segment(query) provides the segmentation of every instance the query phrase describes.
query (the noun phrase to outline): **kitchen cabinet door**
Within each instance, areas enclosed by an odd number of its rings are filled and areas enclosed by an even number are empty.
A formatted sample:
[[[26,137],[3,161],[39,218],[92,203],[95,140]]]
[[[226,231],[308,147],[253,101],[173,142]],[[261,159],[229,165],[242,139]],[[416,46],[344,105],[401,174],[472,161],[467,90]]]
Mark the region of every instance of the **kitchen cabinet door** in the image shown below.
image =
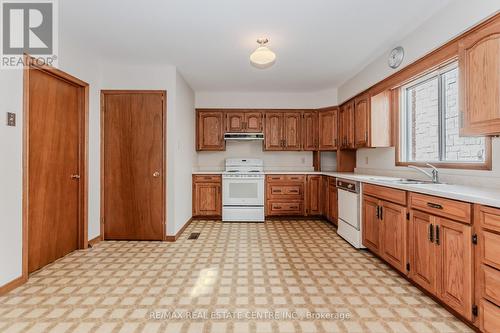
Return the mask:
[[[221,216],[222,210],[221,183],[217,183],[193,182],[193,216],[213,216],[211,217]]]
[[[496,135],[500,134],[500,20],[495,21],[471,34],[459,42],[459,85],[461,125],[460,134],[466,136]]]
[[[428,214],[412,210],[410,219],[409,232],[409,242],[410,250],[409,254],[410,260],[410,278],[415,282],[431,293],[437,294],[437,279],[436,258],[437,254],[436,247],[434,243],[435,222],[433,216]]]
[[[318,150],[318,112],[314,111],[305,111],[303,115],[302,128],[303,126],[303,150],[310,151],[314,151]]]
[[[325,151],[332,151],[337,149],[338,133],[337,129],[338,127],[338,110],[336,107],[335,109],[320,111],[319,114],[318,128],[319,130],[319,140],[318,149]]]
[[[354,100],[351,100],[343,105],[342,110],[342,117],[340,126],[341,140],[340,144],[341,148],[346,149],[354,149]]]
[[[382,221],[381,236],[381,256],[388,262],[400,271],[406,274],[406,229],[407,225],[406,220],[406,207],[384,201],[381,201],[381,206],[380,217]]]
[[[335,179],[331,177],[330,178],[328,190],[328,205],[329,209],[328,216],[330,217],[330,221],[336,224],[337,224],[338,216],[338,191],[335,184]]]
[[[321,193],[322,189],[322,176],[318,175],[307,175],[306,186],[306,201],[307,199],[306,208],[306,215],[310,215],[314,216],[321,215],[322,209],[321,210],[322,202],[322,197]]]
[[[471,311],[473,298],[472,283],[472,275],[473,271],[472,256],[471,226],[443,218],[436,218],[435,244],[437,245],[438,253],[438,257],[439,287],[438,285],[439,298],[470,321],[472,318]]]
[[[371,97],[370,102],[370,115],[369,119],[370,123],[368,134],[369,134],[368,146],[373,148],[378,147],[390,147],[392,143],[391,107],[391,98],[398,98],[397,93],[387,90]]]
[[[214,151],[221,151],[225,150],[224,133],[224,113],[221,111],[199,111],[197,118],[197,150]]]
[[[232,132],[244,132],[244,113],[242,112],[226,112],[226,131],[231,133]]]
[[[265,112],[265,129],[264,146],[265,150],[283,150],[284,144],[282,132],[283,124],[283,117],[284,113],[280,112]]]
[[[364,94],[355,98],[354,105],[354,143],[354,147],[357,148],[367,147],[368,145],[369,116],[370,110],[370,100],[368,94]]]
[[[380,227],[381,223],[379,219],[379,200],[369,196],[363,196],[363,232],[362,230],[363,245],[365,246],[373,252],[380,255]]]
[[[260,112],[245,112],[244,115],[244,126],[245,132],[258,133],[262,132],[262,113]]]
[[[301,122],[301,112],[285,112],[283,118],[283,129],[282,131],[284,143],[284,150],[295,151],[299,151],[302,149]]]

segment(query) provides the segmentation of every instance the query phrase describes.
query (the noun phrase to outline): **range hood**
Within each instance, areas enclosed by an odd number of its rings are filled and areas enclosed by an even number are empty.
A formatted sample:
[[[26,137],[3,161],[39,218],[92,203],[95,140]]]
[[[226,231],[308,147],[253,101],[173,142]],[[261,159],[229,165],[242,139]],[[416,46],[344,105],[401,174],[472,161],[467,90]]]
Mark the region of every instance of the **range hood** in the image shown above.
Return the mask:
[[[264,138],[264,134],[262,133],[225,133],[224,135],[224,139],[227,140],[241,141],[256,140],[263,140]]]

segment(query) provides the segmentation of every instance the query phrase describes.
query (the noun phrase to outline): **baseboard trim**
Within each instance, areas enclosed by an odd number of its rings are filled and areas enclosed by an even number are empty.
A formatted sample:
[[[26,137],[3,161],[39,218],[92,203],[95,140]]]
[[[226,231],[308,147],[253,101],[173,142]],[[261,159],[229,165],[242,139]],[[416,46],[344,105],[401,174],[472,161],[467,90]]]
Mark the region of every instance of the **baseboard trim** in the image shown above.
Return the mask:
[[[27,279],[26,277],[22,276],[19,277],[9,282],[2,286],[0,286],[0,296],[2,296],[7,293],[16,288],[26,283]]]
[[[193,220],[193,218],[190,218],[184,225],[176,234],[177,235],[168,235],[165,237],[165,241],[171,242],[175,242],[181,235],[185,230],[191,223]]]
[[[102,241],[102,236],[100,235],[88,241],[89,248],[91,245],[92,247],[96,245],[97,244]]]

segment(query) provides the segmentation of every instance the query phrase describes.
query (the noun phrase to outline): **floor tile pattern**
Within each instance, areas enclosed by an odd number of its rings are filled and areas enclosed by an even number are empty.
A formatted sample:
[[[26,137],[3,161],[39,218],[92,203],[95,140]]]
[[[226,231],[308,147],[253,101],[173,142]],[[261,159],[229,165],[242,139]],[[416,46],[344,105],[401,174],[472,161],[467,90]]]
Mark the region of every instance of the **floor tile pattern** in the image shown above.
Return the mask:
[[[199,220],[192,223],[177,242],[103,242],[88,250],[75,252],[33,274],[25,285],[0,298],[0,332],[173,332],[177,333],[198,332],[397,332],[472,332],[469,328],[367,251],[357,251],[337,236],[332,226],[326,222],[314,220],[277,220],[264,223],[227,223]],[[197,240],[186,239],[191,232],[201,232]]]

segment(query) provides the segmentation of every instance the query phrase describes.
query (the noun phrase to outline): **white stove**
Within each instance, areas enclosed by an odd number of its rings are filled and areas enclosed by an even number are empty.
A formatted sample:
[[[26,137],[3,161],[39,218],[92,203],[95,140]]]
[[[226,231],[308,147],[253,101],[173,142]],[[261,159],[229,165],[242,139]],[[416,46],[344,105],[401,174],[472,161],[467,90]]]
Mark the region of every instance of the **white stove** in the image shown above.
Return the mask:
[[[222,219],[225,222],[233,221],[246,222],[264,222],[264,182],[263,161],[259,159],[226,159],[225,164],[225,170],[222,175],[223,197],[222,204],[223,202]]]

